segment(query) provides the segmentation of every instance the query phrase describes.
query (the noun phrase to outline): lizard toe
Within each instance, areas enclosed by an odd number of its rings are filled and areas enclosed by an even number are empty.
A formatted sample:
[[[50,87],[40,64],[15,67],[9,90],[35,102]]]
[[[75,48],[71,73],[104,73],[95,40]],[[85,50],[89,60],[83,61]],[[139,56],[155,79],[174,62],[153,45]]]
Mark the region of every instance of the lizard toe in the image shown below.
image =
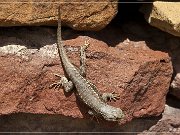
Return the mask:
[[[52,88],[57,89],[58,87],[58,89],[62,86],[62,82],[60,80],[59,82],[51,84],[49,88]]]

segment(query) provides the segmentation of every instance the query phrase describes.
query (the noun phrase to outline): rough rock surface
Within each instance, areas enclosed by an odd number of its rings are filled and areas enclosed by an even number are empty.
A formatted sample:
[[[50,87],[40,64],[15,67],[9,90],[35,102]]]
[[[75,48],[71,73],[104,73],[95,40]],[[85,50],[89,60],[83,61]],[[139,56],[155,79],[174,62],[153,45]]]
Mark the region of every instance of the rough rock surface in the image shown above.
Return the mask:
[[[160,51],[167,52],[170,56],[172,61],[173,69],[173,75],[171,84],[170,93],[178,98],[179,98],[180,92],[180,79],[179,75],[180,71],[180,38],[178,37],[176,37],[168,33],[161,31],[156,28],[146,24],[138,22],[127,22],[126,24],[122,26],[122,27],[124,31],[125,32],[129,34],[129,36],[128,38],[135,40],[141,41],[145,41],[148,47],[154,50],[158,50]],[[134,36],[130,36],[131,35],[136,35]]]
[[[145,135],[149,133],[153,135],[161,134],[165,135],[169,134],[174,135],[179,135],[180,131],[180,104],[178,103],[179,101],[174,99],[173,97],[167,97],[167,103],[165,107],[165,109],[162,115],[162,118],[154,125],[147,130],[140,134],[138,135],[142,135],[145,134]]]
[[[156,1],[151,4],[144,4],[144,5],[141,9],[141,10],[145,15],[145,17],[147,21],[150,25],[154,26],[160,29],[176,36],[180,36],[180,16],[179,18],[180,12],[180,2],[174,2]]]
[[[88,1],[76,0],[76,2],[71,2],[63,0],[42,0],[38,1],[26,0],[28,1],[20,0],[11,0],[10,2],[7,0],[0,3],[0,26],[12,26],[33,25],[55,25],[57,21],[57,10],[58,2],[60,3],[61,1],[62,15],[62,21],[63,25],[65,25],[77,30],[99,30],[105,27],[112,19],[117,13],[117,9],[118,5],[116,4],[117,0],[101,0],[101,4],[98,0]]]
[[[117,43],[116,47],[110,47],[104,41],[108,38],[101,34],[110,33],[112,32],[108,30],[96,35],[93,33],[76,33],[73,31],[63,30],[63,39],[65,39],[66,48],[68,52],[68,56],[75,65],[79,65],[79,46],[84,43],[84,35],[89,35],[91,44],[87,52],[87,78],[97,86],[100,92],[110,92],[115,91],[120,94],[120,101],[108,103],[114,106],[122,108],[126,116],[121,122],[122,123],[129,121],[135,118],[153,116],[157,116],[161,114],[164,109],[166,95],[168,90],[172,74],[172,68],[170,59],[167,53],[152,50],[148,48],[144,42],[135,42],[128,39],[124,40],[124,42]],[[21,112],[39,114],[61,114],[65,116],[70,116],[74,118],[85,118],[89,117],[87,114],[88,108],[80,101],[75,97],[74,93],[67,94],[61,89],[59,90],[49,89],[50,84],[58,80],[53,74],[54,73],[64,74],[63,70],[59,61],[55,44],[56,40],[56,30],[49,28],[1,28],[0,41],[0,59],[1,63],[0,70],[0,81],[1,85],[0,90],[0,113],[1,115]],[[108,41],[113,46],[114,39],[110,38]]]

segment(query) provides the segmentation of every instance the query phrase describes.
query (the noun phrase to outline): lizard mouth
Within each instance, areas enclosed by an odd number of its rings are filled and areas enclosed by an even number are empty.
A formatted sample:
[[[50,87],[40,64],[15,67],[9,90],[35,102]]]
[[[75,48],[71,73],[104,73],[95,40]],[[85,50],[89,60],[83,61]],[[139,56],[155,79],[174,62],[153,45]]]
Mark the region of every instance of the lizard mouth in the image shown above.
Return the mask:
[[[120,120],[116,118],[117,119],[105,119],[109,121],[115,121],[113,122]]]
[[[121,117],[117,117],[115,116],[111,118],[106,118],[107,121],[115,121],[113,122],[118,121],[122,119],[122,115]]]
[[[118,121],[123,117],[112,116],[114,117],[109,117],[105,116],[104,119],[108,121],[115,121],[113,122]]]

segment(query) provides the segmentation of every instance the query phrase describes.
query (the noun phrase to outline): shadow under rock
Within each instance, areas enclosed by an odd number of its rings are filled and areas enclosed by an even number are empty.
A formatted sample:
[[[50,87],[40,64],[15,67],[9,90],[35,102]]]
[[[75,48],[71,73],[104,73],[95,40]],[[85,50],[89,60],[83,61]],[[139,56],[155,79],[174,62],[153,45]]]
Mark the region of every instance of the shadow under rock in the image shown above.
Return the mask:
[[[39,27],[35,26],[33,27],[0,27],[0,46],[4,46],[13,44],[18,45],[23,45],[27,47],[28,48],[36,48],[38,49],[45,45],[48,45],[56,43],[56,28],[54,27]]]
[[[0,46],[4,46],[13,44],[18,45],[23,45],[27,47],[28,48],[36,48],[38,49],[46,45],[50,45],[56,43],[57,43],[57,37],[56,33],[57,31],[57,27],[42,27],[44,26],[39,27],[33,26],[35,27],[0,27]],[[73,39],[78,37],[79,36],[87,36],[103,41],[109,45],[110,46],[114,46],[123,41],[124,41],[124,39],[121,28],[116,28],[116,30],[114,30],[114,27],[110,25],[106,28],[100,31],[76,31],[69,28],[63,27],[62,30],[62,38],[65,40]]]
[[[104,42],[109,46],[115,47],[117,45],[121,43],[127,39],[134,42],[145,41],[146,45],[150,48],[154,50],[168,50],[166,46],[161,46],[165,39],[166,40],[163,32],[153,27],[148,24],[141,18],[140,20],[134,21],[127,21],[123,23],[110,23],[107,27],[102,30],[98,31],[78,31],[70,29],[71,28],[62,27],[62,39],[67,40],[73,39],[78,37],[79,36],[87,36]],[[23,45],[27,47],[28,48],[36,48],[38,49],[46,45],[51,45],[55,43],[57,43],[57,37],[56,33],[57,31],[57,27],[53,27],[43,26],[39,27],[36,26],[32,27],[0,27],[0,46],[4,46],[12,44],[19,45]]]
[[[133,120],[133,121],[121,126],[106,126],[96,122],[89,120],[81,119],[77,119],[60,115],[37,114],[35,114],[17,113],[19,114],[12,114],[8,115],[0,116],[0,132],[100,132],[98,133],[107,132],[131,132],[135,134],[137,134],[134,132],[141,132],[148,129],[155,124],[156,124],[159,119],[160,118],[145,118]]]
[[[180,110],[180,102],[179,104],[180,100],[179,99],[172,95],[168,94],[166,100],[167,98],[166,104],[174,108],[179,108]]]

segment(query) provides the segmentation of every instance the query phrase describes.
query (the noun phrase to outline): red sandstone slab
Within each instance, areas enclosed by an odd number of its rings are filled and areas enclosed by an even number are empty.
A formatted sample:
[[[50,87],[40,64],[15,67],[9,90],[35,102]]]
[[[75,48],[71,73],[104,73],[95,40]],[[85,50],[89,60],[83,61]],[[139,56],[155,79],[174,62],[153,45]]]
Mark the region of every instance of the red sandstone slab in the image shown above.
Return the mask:
[[[92,38],[90,38],[90,46],[87,51],[87,78],[96,85],[101,93],[114,91],[120,94],[120,101],[108,103],[114,106],[119,107],[123,110],[126,116],[121,123],[132,120],[134,118],[154,116],[158,116],[163,112],[165,103],[166,95],[168,91],[172,73],[172,67],[170,57],[165,53],[158,51],[153,51],[146,47],[144,42],[138,42],[122,43],[114,47],[110,47],[103,42]],[[61,114],[65,116],[70,116],[76,118],[85,118],[89,117],[87,113],[88,108],[77,99],[74,93],[65,94],[62,89],[56,90],[48,88],[50,84],[58,80],[58,79],[54,77],[53,73],[63,74],[64,73],[60,63],[55,45],[48,45],[36,50],[28,49],[25,47],[20,47],[19,52],[17,48],[13,50],[12,46],[5,46],[0,48],[0,85],[1,83],[0,92],[0,114],[2,115],[20,112],[42,114]],[[75,65],[79,66],[79,47],[83,42],[83,38],[80,36],[77,38],[65,41],[67,51],[70,59]]]

